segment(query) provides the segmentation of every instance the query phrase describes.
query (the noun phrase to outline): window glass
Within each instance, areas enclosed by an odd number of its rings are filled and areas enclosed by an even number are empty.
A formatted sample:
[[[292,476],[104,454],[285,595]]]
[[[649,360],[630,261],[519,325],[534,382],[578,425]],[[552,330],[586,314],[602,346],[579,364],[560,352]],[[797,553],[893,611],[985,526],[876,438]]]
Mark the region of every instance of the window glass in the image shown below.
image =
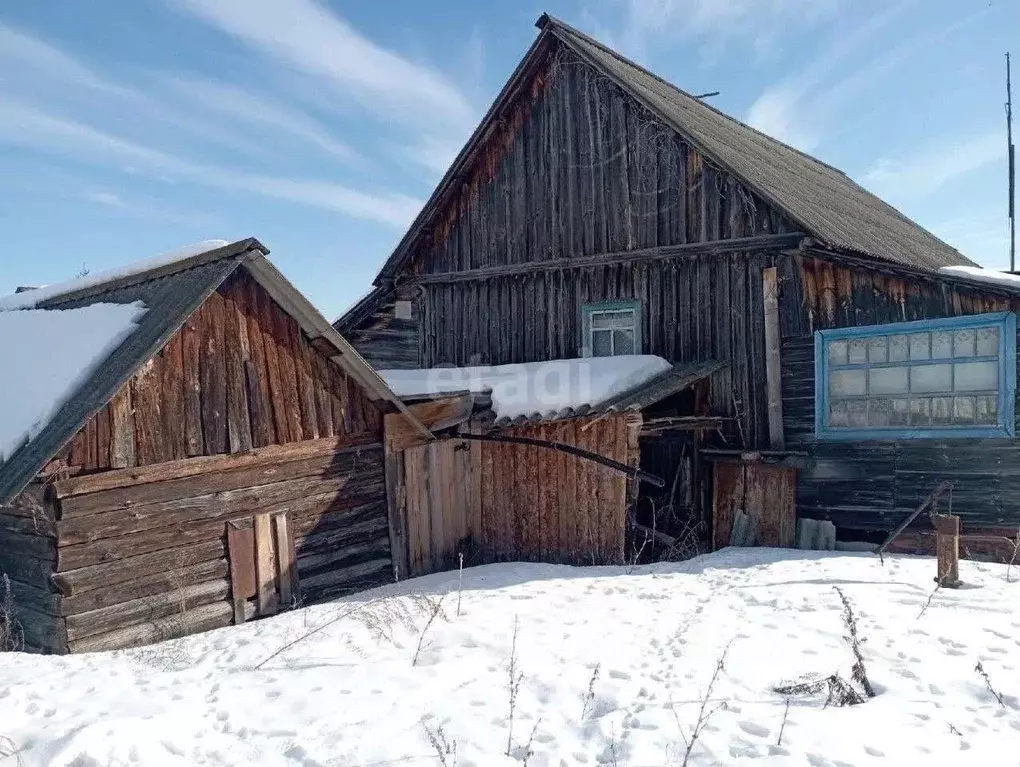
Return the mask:
[[[954,356],[959,357],[970,357],[975,356],[975,346],[976,334],[974,329],[957,330],[954,334]]]
[[[628,354],[635,354],[634,341],[634,334],[633,330],[613,330],[613,352],[615,355]]]
[[[942,392],[951,391],[952,379],[952,364],[932,364],[915,366],[910,369],[910,391],[916,393]]]
[[[820,331],[824,341],[822,359],[816,361],[816,393],[825,400],[817,426],[819,437],[844,430],[851,439],[855,430],[868,431],[861,438],[879,438],[884,431],[892,438],[915,436],[911,430],[922,430],[917,436],[934,436],[943,431],[949,435],[956,429],[999,427],[1007,436],[1013,434],[1012,401],[1014,383],[1011,378],[1015,353],[1015,319],[1010,313],[933,321],[931,330],[915,330],[921,323],[906,324],[911,330],[895,325],[884,326],[890,333],[874,327]],[[625,346],[627,342],[622,333],[614,345]]]
[[[930,358],[930,333],[918,333],[909,336],[910,356],[910,360],[922,360]]]
[[[908,378],[909,368],[904,366],[872,368],[869,371],[869,393],[881,395],[888,394],[905,394],[909,392]]]
[[[848,347],[848,358],[850,363],[862,363],[867,362],[867,342],[863,340],[850,340]]]
[[[612,341],[612,335],[611,331],[605,330],[592,331],[592,351],[594,356],[612,356],[613,352]]]
[[[995,391],[998,387],[998,363],[991,361],[979,362],[956,363],[954,367],[955,391]]]
[[[890,362],[901,361],[906,361],[908,358],[909,347],[908,336],[904,335],[894,335],[889,337],[889,345],[888,358]]]
[[[932,338],[931,357],[934,359],[947,359],[953,357],[953,336],[951,332],[945,331],[941,331],[932,333]]]
[[[607,356],[636,354],[641,352],[640,321],[640,306],[637,302],[627,301],[583,305],[582,312],[584,338],[583,345],[584,353],[594,356]]]

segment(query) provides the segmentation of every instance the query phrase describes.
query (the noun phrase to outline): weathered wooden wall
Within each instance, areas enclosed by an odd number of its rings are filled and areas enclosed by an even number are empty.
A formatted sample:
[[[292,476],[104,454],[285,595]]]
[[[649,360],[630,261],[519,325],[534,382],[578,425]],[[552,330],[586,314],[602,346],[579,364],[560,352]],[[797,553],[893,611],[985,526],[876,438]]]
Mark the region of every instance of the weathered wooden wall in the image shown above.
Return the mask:
[[[346,338],[374,369],[412,369],[420,367],[419,352],[420,315],[421,309],[417,291],[411,287],[398,290],[387,299],[380,303],[370,318],[357,327],[345,333]],[[410,318],[397,316],[397,301],[404,301],[410,310]]]
[[[56,566],[55,523],[54,499],[42,483],[34,483],[28,487],[7,506],[0,506],[0,573],[8,578],[15,608],[12,624],[15,628],[18,640],[23,640],[24,648],[30,651],[52,653],[61,651],[66,645],[66,636],[61,622],[51,619],[58,601],[58,596],[50,577]]]
[[[313,346],[300,328],[245,271],[238,270],[196,311],[166,346],[133,377],[117,396],[82,428],[65,451],[67,464],[88,473],[126,467],[149,465],[188,457],[242,452],[255,447],[381,431],[381,414],[360,388]]]
[[[396,560],[406,562],[405,571],[415,575],[456,567],[461,552],[467,565],[499,561],[536,561],[583,564],[614,564],[622,562],[629,484],[627,477],[597,464],[550,449],[524,445],[450,439],[403,450],[400,485],[395,489],[403,502],[398,511],[402,516],[408,551],[393,553]],[[526,437],[574,445],[636,467],[639,457],[637,434],[641,419],[636,416],[613,416],[525,425],[499,431],[500,435]]]
[[[584,259],[643,248],[704,242],[793,231],[790,224],[728,173],[710,164],[674,131],[657,121],[639,104],[568,51],[555,47],[490,137],[471,172],[422,238],[397,282],[415,302],[420,323],[400,327],[395,336],[391,307],[382,306],[373,318],[351,333],[352,342],[367,357],[381,356],[410,368],[406,334],[420,327],[419,365],[517,362],[552,357],[575,357],[580,352],[579,301],[655,296],[645,313],[654,319],[649,351],[678,361],[698,355],[708,335],[692,328],[674,332],[659,310],[665,305],[685,316],[685,306],[698,306],[713,277],[664,263],[591,269],[551,268],[563,259]],[[470,278],[466,283],[428,284],[423,298],[410,289],[415,277],[430,279],[453,274]],[[533,276],[483,277],[485,269],[535,264]],[[752,289],[742,280],[734,290]]]
[[[184,326],[72,440],[61,464],[48,467],[51,486],[37,484],[0,512],[0,570],[11,577],[29,648],[49,652],[76,652],[141,644],[228,624],[234,619],[226,539],[227,522],[263,513],[284,514],[293,536],[303,599],[314,601],[392,580],[382,452],[382,414],[356,383],[328,358],[331,349],[316,349],[297,325],[246,272],[238,271],[206,301]]]
[[[761,269],[774,264],[775,254],[766,251],[727,253],[712,253],[637,264],[615,264],[581,269],[544,271],[508,278],[426,285],[424,323],[425,365],[452,364],[503,364],[580,356],[582,304],[613,299],[638,299],[643,306],[643,353],[658,355],[675,363],[702,360],[730,360],[730,366],[713,377],[711,412],[739,416],[738,438],[748,446],[762,446],[768,441]]]
[[[879,324],[1020,309],[1020,301],[990,292],[954,286],[933,276],[906,276],[822,258],[785,256],[779,260],[783,410],[787,447],[809,452],[813,465],[799,474],[797,492],[798,512],[804,516],[831,520],[840,528],[866,530],[890,530],[912,511],[943,478],[953,482],[953,513],[961,516],[964,526],[1020,525],[1020,442],[1014,439],[889,440],[862,442],[815,441],[814,434],[814,362],[813,331],[826,328]]]
[[[392,580],[381,444],[368,438],[354,440],[327,438],[258,449],[243,455],[185,459],[142,468],[118,470],[55,482],[55,518],[47,521],[46,547],[20,545],[17,557],[0,557],[0,568],[15,566],[13,576],[26,579],[21,593],[15,592],[16,607],[47,616],[30,624],[47,625],[48,634],[65,639],[42,648],[54,652],[80,652],[138,645],[232,623],[230,564],[226,544],[226,523],[264,513],[285,513],[294,537],[303,600],[314,601]],[[0,539],[14,535],[5,529]],[[45,592],[44,598],[28,588]]]

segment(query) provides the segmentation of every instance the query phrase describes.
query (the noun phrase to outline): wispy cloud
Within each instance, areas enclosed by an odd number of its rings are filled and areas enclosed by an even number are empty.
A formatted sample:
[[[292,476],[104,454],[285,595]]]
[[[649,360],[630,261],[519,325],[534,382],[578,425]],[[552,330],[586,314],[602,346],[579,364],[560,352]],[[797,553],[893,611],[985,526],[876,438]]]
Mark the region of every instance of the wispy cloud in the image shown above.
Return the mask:
[[[228,168],[181,158],[119,137],[83,123],[44,112],[30,106],[0,100],[0,141],[83,161],[104,163],[116,162],[159,179],[186,181],[202,186],[244,193],[249,193],[339,212],[352,217],[370,220],[396,227],[406,226],[420,208],[420,201],[402,194],[364,192],[341,184],[313,179],[283,177]]]
[[[745,119],[749,124],[808,153],[816,150],[834,127],[843,124],[848,113],[853,112],[859,116],[873,107],[875,92],[896,68],[918,55],[939,44],[979,18],[988,9],[980,7],[951,23],[918,28],[912,26],[910,35],[898,35],[890,45],[883,36],[909,11],[917,8],[921,0],[902,0],[848,28],[842,24],[821,42],[818,54],[799,70],[763,91],[748,109]]]
[[[122,210],[127,209],[128,205],[124,199],[116,193],[101,189],[95,189],[87,192],[84,196],[86,200],[101,206]]]
[[[359,98],[369,108],[421,121],[423,113],[431,121],[459,124],[473,120],[474,111],[458,87],[430,66],[410,60],[373,42],[316,0],[289,0],[286,4],[273,0],[169,0],[172,4],[184,9],[228,34],[292,67],[330,82]]]
[[[256,96],[238,87],[194,76],[167,75],[160,79],[171,90],[183,98],[202,108],[206,114],[213,112],[235,120],[270,128],[309,143],[328,153],[346,161],[358,160],[358,155],[350,146],[332,136],[330,130],[322,124],[291,105],[283,105],[271,99]]]
[[[718,52],[731,44],[750,45],[760,53],[768,52],[778,35],[788,32],[791,27],[800,28],[809,27],[833,13],[838,8],[838,0],[622,0],[610,4],[610,11],[617,11],[623,18],[611,24],[597,24],[596,14],[589,8],[586,15],[601,28],[600,36],[611,39],[614,44],[641,60],[658,44],[680,39],[696,40],[709,52]]]
[[[964,137],[952,136],[939,138],[916,149],[907,156],[882,158],[866,171],[862,178],[864,185],[879,195],[893,200],[924,196],[937,190],[952,181],[988,165],[1005,159],[1005,142],[1001,131],[993,131]]]

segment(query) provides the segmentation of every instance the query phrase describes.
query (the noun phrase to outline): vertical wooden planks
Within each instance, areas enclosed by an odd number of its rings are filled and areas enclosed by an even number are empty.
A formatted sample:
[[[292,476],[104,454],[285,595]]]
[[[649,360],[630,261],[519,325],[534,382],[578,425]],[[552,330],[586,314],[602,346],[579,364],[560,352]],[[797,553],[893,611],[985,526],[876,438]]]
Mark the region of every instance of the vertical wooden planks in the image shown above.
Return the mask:
[[[297,571],[293,537],[286,512],[281,512],[273,515],[272,520],[273,524],[274,542],[277,553],[278,564],[279,598],[282,609],[289,609],[297,600]]]
[[[252,518],[232,520],[227,523],[227,538],[232,598],[235,624],[243,623],[245,619],[245,604],[247,599],[258,595],[258,582],[255,564],[255,537]]]
[[[302,430],[305,439],[318,439],[320,434],[315,391],[313,385],[312,361],[311,356],[312,352],[302,331],[296,323],[292,321],[291,326],[295,350],[296,376],[298,380],[300,396],[300,406]]]
[[[201,332],[200,327],[203,311],[201,306],[181,327],[182,350],[183,406],[184,414],[183,425],[186,456],[195,456],[204,454],[205,446],[202,424],[202,392],[200,371],[201,347]]]
[[[278,606],[277,602],[276,581],[277,572],[275,546],[270,513],[261,513],[254,516],[255,560],[257,578],[259,615],[264,616],[276,614]]]
[[[302,441],[304,437],[302,426],[298,392],[299,388],[297,375],[296,350],[293,346],[294,337],[294,321],[277,306],[275,302],[271,302],[274,329],[273,336],[276,346],[280,372],[282,392],[282,405],[291,441]]]
[[[783,450],[785,445],[782,410],[779,312],[777,273],[775,266],[763,269],[763,306],[765,330],[764,337],[769,443],[773,450]]]
[[[200,366],[203,433],[207,454],[222,454],[228,452],[227,425],[227,384],[225,359],[225,328],[224,324],[225,304],[221,294],[213,292],[203,306],[201,329],[202,347]]]
[[[277,443],[284,444],[295,441],[290,429],[288,417],[286,411],[283,378],[281,374],[279,351],[275,318],[276,308],[269,296],[262,290],[256,290],[258,322],[262,330],[266,367],[267,389]]]
[[[253,280],[245,279],[240,286],[244,295],[243,306],[247,327],[247,333],[250,358],[245,364],[246,386],[248,394],[249,411],[252,427],[252,441],[254,448],[276,443],[277,435],[271,401],[269,375],[260,304],[261,289]]]
[[[158,383],[157,362],[155,358],[148,362],[134,376],[130,382],[132,388],[131,395],[134,411],[136,455],[140,465],[148,465],[170,460],[166,450],[167,442],[163,433],[163,424],[160,409],[161,401]]]
[[[108,470],[111,466],[111,418],[110,405],[108,404],[96,413],[94,417],[96,424],[96,469],[101,470]]]
[[[161,352],[158,365],[161,376],[160,384],[162,401],[163,433],[168,442],[166,453],[169,459],[177,459],[189,457],[187,433],[181,426],[185,421],[185,392],[183,346],[183,336],[178,332],[170,340]]]
[[[557,485],[559,489],[559,560],[566,563],[576,562],[578,553],[576,519],[578,515],[579,501],[578,487],[576,482],[578,461],[564,453],[558,453],[559,481]],[[557,430],[559,439],[566,444],[576,444],[575,421],[564,421]]]
[[[728,546],[732,529],[734,513],[744,508],[744,465],[717,462],[713,466],[713,520],[712,531],[714,550]]]
[[[131,388],[130,383],[121,388],[111,402],[111,468],[127,468],[136,466],[134,424],[134,418],[131,397]]]
[[[246,452],[251,450],[253,445],[248,393],[247,391],[244,352],[242,344],[241,323],[244,319],[239,313],[235,296],[237,292],[237,282],[233,281],[220,289],[223,299],[224,344],[223,354],[225,369],[228,448],[230,453]],[[247,326],[243,337],[248,341]],[[250,346],[250,340],[246,345]]]

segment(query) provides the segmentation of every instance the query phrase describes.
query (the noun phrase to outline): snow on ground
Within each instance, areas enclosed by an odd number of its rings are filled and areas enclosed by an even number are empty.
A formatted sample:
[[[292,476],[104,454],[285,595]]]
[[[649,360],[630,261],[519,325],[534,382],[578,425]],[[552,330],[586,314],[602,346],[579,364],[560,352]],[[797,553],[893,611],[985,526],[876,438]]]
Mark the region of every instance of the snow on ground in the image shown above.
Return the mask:
[[[107,358],[134,329],[145,310],[141,303],[127,305],[97,304],[72,310],[36,310],[0,311],[0,464],[27,439],[34,437],[100,363]]]
[[[109,282],[145,272],[199,255],[228,244],[226,240],[207,240],[170,251],[121,267],[88,274],[78,278],[6,296],[0,296],[0,311],[30,309],[45,301],[73,292],[95,287]]]
[[[512,418],[531,414],[553,415],[566,408],[576,408],[586,405],[594,406],[608,399],[645,383],[673,367],[666,359],[652,355],[622,355],[611,357],[597,357],[490,366],[441,368],[406,370],[379,370],[380,374],[392,390],[400,397],[470,391],[474,393],[491,392],[493,408],[497,418]]]
[[[932,590],[935,564],[932,558],[887,557],[884,566],[874,555],[729,548],[685,563],[634,568],[577,568],[532,564],[494,565],[465,570],[459,617],[457,573],[434,575],[270,619],[136,650],[74,657],[0,656],[0,732],[21,745],[24,764],[87,767],[98,765],[441,765],[425,731],[441,727],[448,743],[456,743],[458,766],[518,765],[533,731],[531,765],[678,765],[717,661],[728,644],[728,656],[708,707],[724,702],[695,745],[689,764],[837,767],[872,765],[1017,765],[1020,752],[1020,583],[1006,583],[1006,566],[962,562],[963,589],[938,591],[924,615],[918,617]],[[851,655],[842,637],[841,605],[833,586],[841,587],[857,609],[868,672],[879,694],[861,707],[823,708],[823,697],[794,698],[779,746],[785,700],[769,690],[779,681],[809,673],[849,675]],[[517,667],[521,675],[510,757],[505,756],[508,734],[507,665],[517,619]],[[441,597],[444,614],[425,631],[418,664],[412,662],[428,614],[427,597]],[[274,650],[330,620],[336,621],[256,669]],[[1005,704],[999,705],[974,669],[980,660]]]

